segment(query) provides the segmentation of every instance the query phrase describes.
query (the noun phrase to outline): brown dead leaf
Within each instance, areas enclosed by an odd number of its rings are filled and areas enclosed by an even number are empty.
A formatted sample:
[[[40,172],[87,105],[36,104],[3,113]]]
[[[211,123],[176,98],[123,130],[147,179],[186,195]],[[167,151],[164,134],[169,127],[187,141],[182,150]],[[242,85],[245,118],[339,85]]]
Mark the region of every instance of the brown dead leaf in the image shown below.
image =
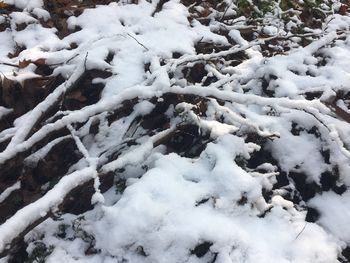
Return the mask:
[[[19,68],[21,68],[21,69],[26,67],[30,64],[32,63],[36,65],[36,66],[40,66],[45,65],[46,61],[44,58],[41,58],[34,61],[32,60],[27,60],[25,59],[21,61],[19,61]]]
[[[2,1],[0,1],[0,9],[7,9],[11,6],[10,5],[5,3]]]
[[[344,16],[345,15],[346,15],[348,9],[348,5],[344,4],[342,4],[339,9],[339,14]]]
[[[46,64],[46,60],[44,58],[40,58],[40,59],[35,60],[33,63],[38,66],[45,65]]]
[[[23,61],[19,61],[19,68],[22,68],[20,69],[27,67],[31,62],[32,64],[31,60],[21,60]]]

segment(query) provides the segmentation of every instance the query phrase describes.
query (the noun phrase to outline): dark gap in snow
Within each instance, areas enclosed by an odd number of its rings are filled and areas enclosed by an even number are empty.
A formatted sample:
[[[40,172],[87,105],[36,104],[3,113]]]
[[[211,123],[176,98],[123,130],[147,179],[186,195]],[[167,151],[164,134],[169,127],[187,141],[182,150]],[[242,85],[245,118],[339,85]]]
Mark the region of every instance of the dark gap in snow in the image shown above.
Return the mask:
[[[307,176],[305,174],[297,172],[289,172],[288,176],[293,179],[296,188],[304,201],[307,201],[315,196],[317,192],[318,193],[321,192],[321,189],[319,185],[318,185],[314,182],[307,182],[306,180]]]
[[[317,221],[320,217],[320,214],[318,210],[312,207],[307,207],[307,211],[306,218],[305,217],[306,222],[310,222],[313,223]]]
[[[272,87],[270,87],[270,82],[276,78],[276,79],[278,78],[273,75],[270,75],[261,79],[262,90],[266,96],[271,97],[273,97],[275,92],[274,91]]]
[[[22,171],[24,165],[23,162],[26,156],[26,153],[21,153],[12,158],[4,163],[4,164],[0,165],[1,176],[0,179],[0,192],[2,192],[8,187],[9,187],[15,183],[21,175]],[[30,153],[28,149],[27,154]]]
[[[267,209],[257,216],[260,218],[264,218],[270,211],[271,213],[272,207],[271,207]]]
[[[258,151],[256,151],[251,154],[251,158],[248,160],[247,165],[249,168],[253,169],[264,163],[270,163],[276,166],[277,162],[272,156],[271,153],[262,146],[260,150]],[[247,142],[255,142],[255,143],[260,140],[262,140],[262,142],[267,139],[260,137],[259,137],[253,134],[246,139]],[[249,139],[253,137],[255,139]],[[258,145],[261,145],[259,142]]]
[[[34,108],[38,104],[44,100],[54,89],[64,81],[61,75],[54,77],[27,79],[19,87],[16,81],[5,79],[0,87],[1,92],[2,96],[0,99],[0,104],[7,106],[14,109],[12,113],[5,117],[4,123],[7,127],[11,125],[16,118]],[[33,128],[31,133],[28,134],[31,135],[35,129],[39,129],[41,125],[40,121],[48,117],[52,114],[55,114],[57,110],[57,105],[51,105],[49,110],[39,119],[37,123],[33,124]]]
[[[228,50],[229,48],[229,46],[225,46],[214,44],[216,43],[209,42],[199,41],[195,46],[196,53],[201,54],[210,54],[214,52],[218,52]],[[239,51],[237,54],[240,53]],[[239,57],[238,55],[237,57]]]
[[[116,192],[119,194],[122,194],[126,188],[126,179],[121,177],[122,176],[118,176],[114,183],[116,188]]]
[[[7,56],[7,57],[11,59],[14,58],[18,57],[21,52],[27,49],[26,48],[26,47],[22,45],[16,43],[15,48],[14,46],[13,52],[8,53]]]
[[[262,188],[262,195],[267,203],[269,203],[270,202],[273,195],[273,191],[265,189],[266,188]],[[278,177],[277,175],[276,177]]]
[[[218,81],[218,78],[214,76],[206,76],[205,79],[204,83],[203,81],[203,86],[209,86],[209,85]]]
[[[195,207],[196,205],[196,207],[206,203],[212,198],[204,198],[196,202]]]
[[[316,77],[315,73],[316,72],[312,70],[308,70],[304,73],[307,75],[305,76]],[[320,92],[315,92],[318,93]],[[321,93],[322,95],[322,92]]]
[[[332,171],[326,171],[321,174],[321,177],[320,182],[322,187],[322,191],[327,191],[331,190],[338,194],[339,195],[341,195],[347,190],[347,186],[346,185],[339,182],[339,171],[336,165],[335,167],[333,167]]]
[[[331,152],[330,154],[330,149],[322,149],[321,152],[322,157],[323,157],[326,164],[331,164],[330,161],[330,156]]]
[[[22,31],[30,24],[25,23],[22,23],[14,25],[16,26],[15,30],[18,32]]]
[[[110,125],[117,120],[123,117],[125,117],[132,113],[133,109],[133,107],[137,104],[138,100],[139,99],[135,98],[131,100],[124,100],[120,106],[115,110],[109,114],[107,118],[109,125]]]
[[[181,0],[180,2],[187,7],[194,5],[198,5],[203,1],[199,0]]]
[[[247,205],[248,199],[245,194],[242,194],[241,198],[237,201],[237,204],[240,206],[244,206],[246,203]]]
[[[183,74],[187,80],[191,83],[200,83],[205,76],[207,75],[207,71],[205,69],[205,65],[202,63],[196,63],[196,64],[189,68],[190,67],[185,67],[182,71]]]
[[[78,110],[88,105],[91,105],[97,102],[100,98],[100,94],[103,89],[105,85],[101,82],[97,83],[94,83],[94,80],[98,78],[105,79],[111,76],[113,74],[105,70],[98,70],[94,69],[92,70],[88,70],[84,72],[82,76],[78,80],[78,81],[74,83],[72,87],[69,87],[69,91],[65,95],[63,102],[63,109],[68,110]]]
[[[48,248],[44,243],[39,241],[34,243],[35,247],[32,251],[28,256],[28,259],[24,262],[27,263],[43,263],[45,262],[47,257],[52,253],[53,249],[53,247],[49,246]]]
[[[70,194],[66,196],[65,200],[64,201],[61,206],[62,207],[61,209],[62,213],[70,213],[76,215],[82,214],[83,213],[89,210],[93,209],[94,206],[91,204],[91,200],[92,196],[95,192],[95,190],[93,186],[93,181],[89,181],[89,182],[84,184],[70,192]]]
[[[179,52],[173,52],[172,54],[172,58],[175,59],[176,59],[180,58],[183,54]]]
[[[151,99],[151,103],[155,103],[155,107],[150,114],[143,116],[142,120],[140,123],[141,127],[142,127],[147,130],[151,130],[158,129],[163,130],[169,126],[169,121],[170,121],[169,117],[165,114],[169,107],[175,103],[176,103],[176,98],[170,96],[165,95],[161,98],[164,100],[158,102],[158,98]]]
[[[322,191],[328,191],[333,188],[336,187],[337,181],[339,179],[339,175],[334,173],[330,171],[326,171],[321,174],[321,176],[320,181],[322,189]]]
[[[207,135],[203,135],[199,133],[199,127],[196,125],[184,125],[174,133],[165,144],[167,147],[167,152],[169,153],[174,152],[182,156],[191,158],[198,157],[205,148],[207,143],[211,141]]]
[[[112,61],[115,55],[116,54],[112,51],[109,51],[107,57],[105,58],[105,62],[108,62],[106,63],[111,64]]]
[[[144,65],[144,71],[146,72],[150,72],[150,68],[151,64],[150,62],[146,63]]]
[[[29,255],[26,250],[28,246],[28,244],[22,239],[18,242],[16,252],[12,255],[10,257],[8,263],[21,263],[28,262],[28,259]]]
[[[22,198],[23,193],[19,190],[15,190],[2,202],[0,204],[0,221],[1,225],[3,223],[14,214],[16,213],[18,209],[22,208],[24,204],[23,201],[23,196]]]
[[[199,244],[190,252],[200,258],[207,254],[209,252],[210,248],[213,244],[212,242],[206,241],[204,242]]]
[[[301,132],[302,131],[303,131],[305,130],[301,127],[299,127],[299,124],[293,121],[292,120],[291,127],[291,133],[295,136],[299,136]]]
[[[40,158],[37,163],[31,163],[30,161],[24,166],[21,182],[22,189],[33,191],[37,190],[39,186],[44,184],[50,182],[48,189],[51,189],[58,180],[68,171],[69,167],[75,163],[82,158],[82,154],[78,151],[73,139],[72,138],[68,138],[63,140],[59,143],[52,147],[48,153]]]
[[[347,191],[348,187],[344,184],[342,184],[334,186],[332,190],[339,195],[341,195]]]
[[[74,42],[70,43],[70,49],[73,50],[77,48],[78,48],[78,44]]]
[[[164,114],[160,114],[158,115],[153,115],[153,118],[151,117],[152,115],[145,117],[141,123],[142,128],[150,130],[158,129],[163,130],[168,124],[169,126],[169,118]]]
[[[322,96],[323,92],[321,91],[313,91],[311,92],[305,92],[304,95],[307,100],[311,100],[318,99]]]
[[[239,31],[242,37],[243,38],[248,41],[254,41],[252,40],[256,39],[256,32],[254,28],[249,28],[249,27],[247,28],[243,28],[239,29]]]
[[[68,138],[53,146],[47,154],[36,161],[23,162],[18,165],[17,169],[21,186],[20,191],[15,191],[7,198],[5,202],[0,203],[0,222],[4,222],[8,218],[14,214],[17,210],[35,201],[40,198],[57,183],[60,179],[68,170],[70,166],[83,157],[81,155],[77,150],[73,139]],[[12,166],[10,170],[11,173],[16,173],[16,166]]]
[[[11,113],[0,119],[0,130],[5,130],[13,126],[13,122],[16,118],[15,114],[12,111]],[[9,139],[4,140],[1,142],[0,143],[0,151],[6,150],[5,149],[10,141],[10,137]]]
[[[34,72],[35,73],[39,75],[46,76],[50,76],[53,72],[53,70],[49,65],[45,64],[40,64],[42,65],[37,65],[37,67]]]
[[[302,198],[300,194],[297,190],[293,189],[294,187],[292,186],[290,187],[283,187],[282,189],[286,191],[286,193],[282,194],[283,198],[294,203],[295,204],[299,204],[302,200]]]
[[[340,258],[340,262],[345,263],[349,263],[350,261],[350,246],[347,246],[344,250],[343,248],[342,254],[342,258]]]
[[[156,13],[158,13],[162,11],[163,5],[169,1],[170,0],[159,0],[154,11],[153,12],[151,16],[154,17]]]
[[[237,66],[249,58],[245,51],[238,51],[240,52],[235,52],[235,53],[224,56],[223,57],[225,60],[230,61],[231,66],[235,67],[236,66]]]
[[[1,23],[0,24],[0,32],[3,32],[9,28],[10,28],[11,24],[10,26],[10,19],[7,19],[9,18],[4,15],[3,17],[6,17],[5,19],[6,20]]]
[[[289,180],[287,176],[287,173],[282,171],[282,172],[278,173],[280,174],[276,176],[276,178],[277,182],[274,184],[273,189],[279,189],[285,186],[288,186],[290,184]]]
[[[321,138],[321,134],[318,128],[319,127],[313,126],[312,125],[311,129],[307,130],[308,133],[313,135],[317,138]]]
[[[138,246],[136,249],[137,254],[142,255],[140,256],[147,257],[148,256],[145,251],[143,246]]]

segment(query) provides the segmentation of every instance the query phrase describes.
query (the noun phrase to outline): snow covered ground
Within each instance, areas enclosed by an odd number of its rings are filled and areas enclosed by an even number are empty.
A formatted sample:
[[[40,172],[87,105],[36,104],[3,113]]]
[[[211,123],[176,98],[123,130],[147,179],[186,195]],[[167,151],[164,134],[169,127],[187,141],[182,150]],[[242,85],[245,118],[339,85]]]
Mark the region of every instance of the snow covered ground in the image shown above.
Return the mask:
[[[160,262],[216,262],[317,263],[348,262],[350,251],[350,189],[350,17],[345,4],[335,0],[321,3],[310,1],[251,1],[125,1],[48,1],[0,0],[0,70],[1,74],[0,137],[0,255],[0,262]],[[106,178],[111,178],[111,183],[104,187]],[[38,95],[34,103],[27,102]]]

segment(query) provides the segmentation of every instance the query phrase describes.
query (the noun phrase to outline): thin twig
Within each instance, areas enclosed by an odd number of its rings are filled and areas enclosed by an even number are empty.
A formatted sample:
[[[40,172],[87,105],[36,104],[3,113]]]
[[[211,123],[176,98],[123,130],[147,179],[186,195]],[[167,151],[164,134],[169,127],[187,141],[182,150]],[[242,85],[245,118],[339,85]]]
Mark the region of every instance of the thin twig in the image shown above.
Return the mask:
[[[2,62],[0,64],[13,67],[19,68],[19,65],[14,64],[10,63]]]
[[[85,73],[87,70],[87,66],[86,68],[88,55],[89,54],[87,51],[84,61],[84,65]]]
[[[146,50],[149,51],[149,49],[141,43],[134,37],[128,33],[127,34],[128,36],[132,38],[140,45]]]
[[[78,56],[79,56],[79,53],[76,54],[66,61],[58,63],[50,64],[47,66],[57,66],[69,63],[71,61]]]
[[[305,229],[307,224],[307,221],[304,226],[300,232],[298,234],[295,239],[296,240],[302,233]]]
[[[230,3],[226,8],[220,20],[218,21],[222,22],[223,21],[228,10],[233,3],[233,1],[230,2]]]

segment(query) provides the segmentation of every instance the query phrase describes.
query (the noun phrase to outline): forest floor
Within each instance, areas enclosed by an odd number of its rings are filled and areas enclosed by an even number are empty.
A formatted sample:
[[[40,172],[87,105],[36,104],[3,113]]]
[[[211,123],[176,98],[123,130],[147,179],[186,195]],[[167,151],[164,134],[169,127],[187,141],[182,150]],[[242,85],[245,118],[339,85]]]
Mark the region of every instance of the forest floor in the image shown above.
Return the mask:
[[[328,0],[275,0],[147,0],[0,0],[0,262],[88,262],[170,263],[174,262],[237,263],[325,263],[350,262],[350,17],[348,1]]]

